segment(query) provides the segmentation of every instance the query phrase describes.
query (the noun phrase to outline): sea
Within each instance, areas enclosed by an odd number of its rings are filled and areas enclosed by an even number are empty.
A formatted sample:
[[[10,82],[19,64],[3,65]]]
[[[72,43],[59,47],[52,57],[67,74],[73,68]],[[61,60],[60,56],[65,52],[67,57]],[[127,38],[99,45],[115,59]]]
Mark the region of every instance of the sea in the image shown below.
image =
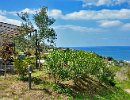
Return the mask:
[[[68,47],[76,50],[81,50],[94,52],[102,56],[107,57],[111,57],[117,60],[130,61],[130,46],[97,46],[93,47]]]

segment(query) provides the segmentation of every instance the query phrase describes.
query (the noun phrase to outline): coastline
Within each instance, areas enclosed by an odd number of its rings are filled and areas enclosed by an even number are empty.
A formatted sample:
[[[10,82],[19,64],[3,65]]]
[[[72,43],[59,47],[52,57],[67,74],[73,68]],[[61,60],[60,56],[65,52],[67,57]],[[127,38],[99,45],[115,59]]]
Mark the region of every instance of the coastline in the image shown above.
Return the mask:
[[[65,48],[69,48],[77,50],[82,50],[90,52],[94,52],[98,54],[99,55],[103,56],[104,57],[111,57],[115,59],[120,61],[120,60],[124,61],[128,61],[129,63],[130,59],[130,46],[92,46],[90,47],[67,47]]]

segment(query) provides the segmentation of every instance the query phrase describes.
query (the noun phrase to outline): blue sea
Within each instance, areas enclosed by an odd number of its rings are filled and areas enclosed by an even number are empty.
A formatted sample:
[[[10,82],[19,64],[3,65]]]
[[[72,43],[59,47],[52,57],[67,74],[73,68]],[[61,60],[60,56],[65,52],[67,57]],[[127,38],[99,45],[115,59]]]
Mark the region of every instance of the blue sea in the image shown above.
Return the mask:
[[[79,50],[90,51],[94,52],[105,57],[112,57],[117,60],[123,60],[130,61],[130,46],[99,46],[95,47],[70,47],[73,49]]]

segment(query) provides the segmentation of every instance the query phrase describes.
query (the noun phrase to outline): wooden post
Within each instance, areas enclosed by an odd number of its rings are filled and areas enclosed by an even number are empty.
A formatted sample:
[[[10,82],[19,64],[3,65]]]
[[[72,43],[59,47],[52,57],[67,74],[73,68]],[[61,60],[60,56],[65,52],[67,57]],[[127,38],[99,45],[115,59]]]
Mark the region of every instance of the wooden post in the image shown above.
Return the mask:
[[[5,71],[4,75],[6,80],[7,67],[6,61],[5,59],[4,65],[5,69],[4,67]]]
[[[31,74],[32,72],[31,67],[32,66],[28,65],[28,79],[29,87],[29,91],[31,88]]]

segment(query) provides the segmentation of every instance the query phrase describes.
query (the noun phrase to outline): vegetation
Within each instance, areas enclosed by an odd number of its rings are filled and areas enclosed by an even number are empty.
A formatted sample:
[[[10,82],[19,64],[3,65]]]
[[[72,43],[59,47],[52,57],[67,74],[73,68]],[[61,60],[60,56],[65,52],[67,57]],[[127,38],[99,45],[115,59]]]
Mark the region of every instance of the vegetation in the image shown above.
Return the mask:
[[[18,74],[20,79],[21,79],[25,78],[28,72],[28,65],[31,65],[31,68],[34,69],[34,61],[35,59],[34,58],[24,57],[23,58],[19,58],[15,59],[14,64],[16,73]]]
[[[16,47],[20,49],[21,51],[22,49],[24,53],[28,47],[29,50],[30,49],[34,49],[35,45],[36,47],[36,42],[39,47],[41,45],[39,44],[45,45],[45,42],[51,43],[52,46],[56,38],[56,34],[53,28],[49,27],[56,21],[52,18],[48,17],[47,12],[47,7],[43,7],[38,11],[31,17],[27,14],[29,13],[22,13],[24,12],[18,13],[18,15],[21,19],[22,20],[22,24],[20,28],[19,27],[19,32],[21,32],[21,35],[17,37],[14,39],[16,44]],[[30,19],[33,18],[33,20]],[[35,25],[35,30],[34,28]]]
[[[12,56],[14,52],[13,51],[13,46],[15,46],[11,43],[6,41],[7,42],[4,42],[0,51],[0,55],[2,59],[2,63],[3,63],[5,68],[4,69],[5,73],[5,77],[6,79],[7,66],[8,61],[11,61],[12,60]]]
[[[53,83],[53,78],[48,76],[45,71],[45,70],[38,71],[34,70],[34,71],[32,74],[32,90],[30,90],[28,89],[28,85],[27,80],[21,81],[17,79],[19,78],[15,75],[8,75],[7,79],[5,80],[3,76],[0,76],[0,85],[1,83],[0,92],[0,99],[16,99],[16,100],[21,98],[22,99],[29,100],[27,99],[36,100],[36,99],[39,100],[44,99],[49,100],[53,99],[54,100],[63,100],[61,99],[68,100],[74,100],[72,99],[81,100],[129,100],[130,96],[128,93],[124,92],[121,88],[114,87],[108,86],[110,85],[102,86],[96,82],[92,81],[94,83],[88,84],[89,89],[85,91],[89,91],[85,94],[81,94],[81,92],[80,92],[77,94],[75,94],[75,90],[74,92],[72,87],[70,87],[64,86]],[[100,88],[100,91],[95,91],[94,93],[93,89],[90,88],[91,84],[95,86],[92,87],[96,86],[96,88]],[[86,84],[85,81],[84,83]],[[88,94],[91,93],[93,94]]]
[[[82,51],[64,50],[54,50],[53,52],[49,54],[46,60],[47,62],[47,68],[49,72],[49,73],[53,74],[56,83],[62,80],[74,80],[75,84],[77,82],[79,78],[82,79],[88,77],[92,77],[97,79],[101,81],[103,81],[107,83],[110,81],[112,82],[114,78],[114,74],[112,70],[111,71],[111,66],[108,66],[106,62],[101,58],[97,55],[93,53],[89,52]]]
[[[40,70],[33,69],[32,78],[32,90],[29,91],[27,87],[28,83],[27,84],[28,78],[27,73],[28,69],[28,65],[35,66],[35,62],[38,59],[33,57],[38,51],[38,58],[40,59],[40,54],[42,50],[41,47],[45,48],[47,41],[49,45],[54,45],[54,44],[56,38],[56,34],[53,28],[49,27],[54,23],[55,20],[47,16],[47,8],[43,7],[31,17],[33,18],[33,22],[27,13],[22,12],[17,15],[23,20],[22,26],[19,28],[19,32],[21,32],[21,35],[15,38],[16,48],[19,54],[22,50],[26,54],[22,57],[17,55],[16,59],[14,61],[15,70],[15,74],[19,74],[19,78],[15,75],[9,75],[5,81],[1,75],[0,78],[0,99],[6,97],[4,98],[21,99],[29,99],[33,100],[40,99],[38,100],[45,99],[55,99],[74,100],[72,99],[81,100],[130,100],[130,95],[120,88],[126,89],[130,88],[129,84],[130,78],[130,71],[129,66],[127,71],[122,71],[121,64],[128,66],[128,64],[127,63],[115,61],[112,57],[105,58],[100,56],[95,53],[82,51],[78,51],[69,49],[56,49],[51,52],[47,55],[41,54],[44,56],[42,57],[46,61]],[[12,52],[4,51],[8,48],[4,48],[2,57],[6,59],[11,56]],[[123,81],[119,81],[120,77],[116,77],[118,72],[123,72],[122,76],[128,76]],[[33,24],[35,24],[37,28],[35,30]],[[34,54],[34,47],[37,50]],[[29,56],[33,55],[32,58]]]
[[[81,100],[85,99],[86,100],[123,100],[129,100],[130,96],[130,95],[120,88],[124,88],[126,84],[126,82],[122,83],[118,81],[115,80],[114,79],[116,70],[117,72],[121,71],[121,67],[117,66],[112,66],[108,64],[107,60],[101,57],[94,53],[90,52],[78,51],[66,49],[67,50],[57,49],[53,51],[47,56],[45,57],[46,63],[42,68],[41,71],[34,70],[32,74],[32,90],[29,91],[27,87],[28,83],[27,84],[28,79],[27,75],[26,77],[28,64],[30,64],[34,65],[33,63],[35,59],[30,59],[30,57],[18,57],[14,63],[16,67],[16,71],[20,76],[20,78],[19,78],[15,75],[11,75],[7,77],[6,84],[4,84],[4,82],[3,77],[0,77],[0,84],[2,84],[2,88],[0,88],[0,93],[2,90],[6,91],[1,93],[0,95],[1,98],[10,98],[15,99],[19,98],[30,99],[45,99],[44,97],[48,97],[46,99],[55,99],[55,100],[59,99],[72,100],[72,99]],[[18,80],[19,79],[22,79],[22,81]],[[115,81],[116,81],[116,87],[115,85]],[[13,84],[11,85],[8,84]]]

